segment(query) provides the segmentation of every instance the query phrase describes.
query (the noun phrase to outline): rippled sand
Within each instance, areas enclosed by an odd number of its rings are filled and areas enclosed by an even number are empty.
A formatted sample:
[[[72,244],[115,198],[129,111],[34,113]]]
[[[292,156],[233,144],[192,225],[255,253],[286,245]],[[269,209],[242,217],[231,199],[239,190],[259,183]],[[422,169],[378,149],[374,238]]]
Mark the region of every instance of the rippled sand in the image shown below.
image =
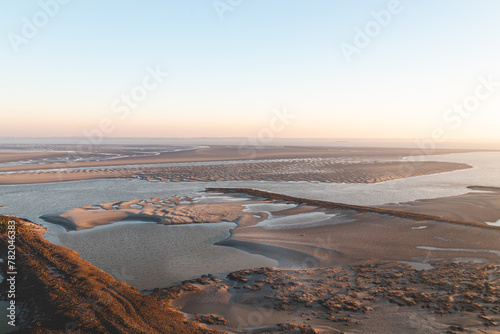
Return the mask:
[[[408,149],[370,148],[334,148],[262,147],[258,149],[253,148],[220,146],[186,149],[179,152],[143,152],[136,156],[132,155],[126,158],[118,158],[124,154],[119,150],[105,153],[116,158],[99,161],[91,161],[100,158],[89,156],[78,162],[55,163],[41,159],[37,165],[39,152],[34,152],[31,164],[25,164],[20,158],[29,159],[29,154],[20,155],[13,153],[10,159],[8,153],[0,157],[8,164],[0,167],[0,184],[22,184],[55,182],[107,178],[130,177],[152,181],[175,182],[258,180],[275,181],[312,181],[332,183],[375,183],[412,176],[439,173],[470,168],[469,165],[450,162],[424,161],[408,161],[403,158],[416,152]],[[445,154],[451,151],[437,151]]]

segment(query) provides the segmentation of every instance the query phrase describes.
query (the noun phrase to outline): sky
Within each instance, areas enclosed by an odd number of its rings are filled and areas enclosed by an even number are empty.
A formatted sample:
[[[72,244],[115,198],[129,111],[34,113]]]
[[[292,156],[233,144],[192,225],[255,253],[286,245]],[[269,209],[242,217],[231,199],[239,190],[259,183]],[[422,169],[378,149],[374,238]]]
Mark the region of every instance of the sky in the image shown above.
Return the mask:
[[[500,46],[498,42],[500,2],[495,0],[403,0],[379,1],[301,0],[235,0],[143,1],[51,0],[30,1],[0,0],[0,112],[3,137],[210,137],[392,139],[444,141],[452,140],[500,142]]]

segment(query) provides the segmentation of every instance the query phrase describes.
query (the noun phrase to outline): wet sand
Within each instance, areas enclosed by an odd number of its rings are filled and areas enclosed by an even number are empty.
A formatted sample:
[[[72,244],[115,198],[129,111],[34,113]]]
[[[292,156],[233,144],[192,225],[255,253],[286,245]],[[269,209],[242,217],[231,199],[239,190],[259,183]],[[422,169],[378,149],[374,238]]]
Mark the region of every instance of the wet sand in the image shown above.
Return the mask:
[[[464,195],[414,201],[392,206],[383,206],[392,210],[396,210],[404,212],[417,212],[435,215],[451,219],[473,222],[494,222],[500,219],[500,192],[494,189],[489,191],[485,190],[490,188],[482,188],[481,192],[471,191],[473,192]]]
[[[230,241],[218,244],[239,247],[251,253],[256,252],[277,260],[281,267],[289,267],[285,263],[292,263],[292,268],[322,267],[348,264],[361,260],[376,258],[393,261],[426,262],[435,259],[480,259],[484,261],[500,261],[500,231],[477,227],[429,221],[419,222],[370,214],[347,213],[344,217],[351,222],[337,224],[334,219],[331,225],[326,224],[309,228],[291,229],[267,229],[258,226],[249,228],[236,228]],[[266,246],[278,247],[281,252],[272,249],[266,252]],[[430,250],[418,247],[432,247],[444,250]],[[296,256],[297,251],[301,256]]]
[[[58,215],[44,216],[46,220],[63,225],[69,230],[83,230],[88,229],[89,233],[95,233],[97,238],[108,230],[93,231],[93,227],[111,224],[116,221],[135,219],[167,225],[212,224],[224,221],[234,222],[238,225],[224,237],[212,240],[215,245],[230,247],[271,259],[281,268],[300,268],[323,267],[352,264],[357,261],[378,258],[390,261],[402,261],[420,263],[441,259],[471,259],[485,261],[498,261],[500,254],[500,229],[478,222],[460,223],[433,220],[431,215],[418,216],[419,220],[405,219],[406,214],[411,218],[411,206],[403,206],[406,210],[401,217],[373,212],[359,211],[347,208],[328,208],[278,200],[265,202],[254,195],[243,201],[240,194],[234,194],[236,200],[219,203],[197,203],[193,198],[155,198],[147,200],[135,200],[124,202],[114,202],[72,209]],[[64,233],[60,236],[61,244],[79,248],[79,252],[86,253],[85,243],[77,247],[76,234]],[[188,233],[197,245],[199,237],[208,231],[194,228]],[[140,235],[150,235],[151,223],[140,227],[133,227],[141,230]],[[164,249],[168,252],[179,254],[177,247],[169,248],[159,244],[153,249]],[[99,252],[108,254],[109,250],[101,252],[100,242],[94,247],[97,253],[85,258],[99,258]],[[106,267],[112,268],[116,260],[103,260]],[[217,267],[218,261],[205,260],[210,264],[206,269]],[[469,194],[480,201],[484,193]],[[124,231],[132,226],[120,226],[116,231]],[[175,242],[166,233],[167,244]],[[66,220],[67,224],[59,223],[57,218]],[[115,243],[107,240],[103,245]],[[151,238],[145,236],[144,243]],[[462,206],[464,213],[468,207]],[[215,194],[214,199],[222,196]],[[316,220],[312,222],[313,214]]]
[[[497,333],[499,307],[495,302],[500,296],[500,238],[500,230],[478,225],[455,224],[428,220],[416,221],[372,213],[360,213],[352,210],[328,209],[301,204],[270,213],[277,218],[317,211],[336,215],[316,226],[277,229],[256,225],[237,226],[231,238],[218,243],[276,259],[280,269],[267,268],[241,271],[224,277],[212,277],[157,291],[156,296],[170,301],[172,306],[186,313],[189,318],[195,313],[216,313],[219,321],[226,320],[228,325],[212,324],[210,328],[236,331],[252,327],[256,332],[279,331],[285,328],[314,333],[337,333],[346,332],[397,333],[446,333],[472,332]],[[435,199],[436,204],[449,205],[457,217],[477,217],[479,223],[488,219],[500,206],[484,193],[471,193],[464,197]],[[469,199],[475,205],[493,206],[484,215],[466,216],[469,207],[460,204]],[[411,212],[412,205],[403,206],[406,212]],[[264,221],[268,218],[268,212],[260,214]]]
[[[14,162],[26,160],[31,159],[35,159],[48,158],[64,156],[67,153],[63,152],[41,152],[31,151],[26,152],[20,151],[9,152],[5,152],[0,151],[0,163]],[[1,145],[0,148],[1,150]]]
[[[321,212],[334,215],[317,225],[295,227],[291,224],[279,229],[271,228],[260,223],[252,226],[240,225],[233,232],[231,239],[218,243],[260,253],[274,259],[281,263],[295,263],[295,267],[319,267],[353,263],[355,261],[377,258],[394,261],[426,262],[432,259],[480,259],[484,261],[498,261],[500,254],[500,228],[484,224],[490,219],[500,219],[500,193],[473,193],[463,196],[436,199],[425,201],[441,207],[443,211],[453,212],[456,217],[467,217],[476,219],[458,223],[453,220],[438,221],[442,216],[437,216],[433,220],[431,215],[418,216],[419,210],[413,211],[414,205],[399,206],[395,213],[401,212],[402,216],[392,215],[394,206],[368,207],[324,205],[319,201],[304,200],[309,204],[318,203],[319,207],[303,204],[299,201],[290,202],[300,206],[273,213],[276,217],[292,215],[298,215],[309,212]],[[470,200],[470,205],[488,207],[490,210],[477,210],[475,217],[467,216],[470,206],[462,204],[465,199]],[[255,191],[244,191],[255,196],[259,194],[264,198],[270,193]],[[276,196],[272,194],[268,197],[279,199],[290,199],[290,196]],[[411,219],[413,214],[417,215],[417,220]],[[266,250],[269,245],[274,248]],[[281,248],[278,253],[275,248]],[[286,249],[294,252],[287,253]],[[382,214],[375,212],[381,210]]]

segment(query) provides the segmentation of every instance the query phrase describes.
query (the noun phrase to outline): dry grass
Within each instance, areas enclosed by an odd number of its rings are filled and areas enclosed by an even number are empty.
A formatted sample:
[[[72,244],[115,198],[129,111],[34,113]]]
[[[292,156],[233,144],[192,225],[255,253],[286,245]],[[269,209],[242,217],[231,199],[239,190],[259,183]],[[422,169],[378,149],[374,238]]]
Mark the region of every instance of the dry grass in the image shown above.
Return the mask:
[[[23,304],[18,320],[22,327],[21,333],[52,333],[71,330],[82,333],[216,333],[200,327],[199,323],[185,320],[182,314],[174,311],[150,296],[140,293],[128,285],[117,281],[110,275],[98,269],[79,257],[76,252],[48,242],[30,228],[28,224],[17,218],[0,216],[1,223],[12,218],[17,221],[16,264],[18,268],[16,296],[16,305]],[[0,238],[2,259],[6,257],[6,236],[3,232]],[[6,280],[0,286],[3,292],[6,287]]]

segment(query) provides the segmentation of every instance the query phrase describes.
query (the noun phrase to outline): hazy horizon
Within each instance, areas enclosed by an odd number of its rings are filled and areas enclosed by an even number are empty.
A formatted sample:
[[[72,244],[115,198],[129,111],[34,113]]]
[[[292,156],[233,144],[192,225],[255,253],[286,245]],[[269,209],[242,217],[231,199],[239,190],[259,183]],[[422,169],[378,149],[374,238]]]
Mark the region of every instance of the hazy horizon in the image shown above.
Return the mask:
[[[254,146],[296,146],[352,148],[356,147],[389,148],[409,148],[415,150],[414,154],[429,153],[441,149],[499,150],[498,142],[478,141],[471,140],[467,141],[451,140],[439,143],[428,139],[405,140],[399,139],[367,139],[359,138],[355,139],[337,138],[274,138],[270,140],[265,140],[254,137],[181,137],[174,138],[160,137],[107,137],[102,139],[86,137],[27,137],[23,138],[15,137],[0,137],[0,151],[12,145],[16,147],[38,145],[41,149],[45,144],[48,149],[51,145],[76,146],[85,151],[92,150],[101,146],[146,146],[150,145],[173,146]]]
[[[495,32],[500,30],[499,3],[495,1],[360,1],[347,2],[318,0],[313,2],[213,1],[126,3],[76,2],[57,0],[3,2],[0,6],[0,30],[4,37],[0,47],[2,70],[0,103],[4,137],[99,137],[218,138],[222,137],[351,140],[429,140],[436,143],[478,141],[493,145],[500,142],[500,75],[499,44],[494,42]]]

